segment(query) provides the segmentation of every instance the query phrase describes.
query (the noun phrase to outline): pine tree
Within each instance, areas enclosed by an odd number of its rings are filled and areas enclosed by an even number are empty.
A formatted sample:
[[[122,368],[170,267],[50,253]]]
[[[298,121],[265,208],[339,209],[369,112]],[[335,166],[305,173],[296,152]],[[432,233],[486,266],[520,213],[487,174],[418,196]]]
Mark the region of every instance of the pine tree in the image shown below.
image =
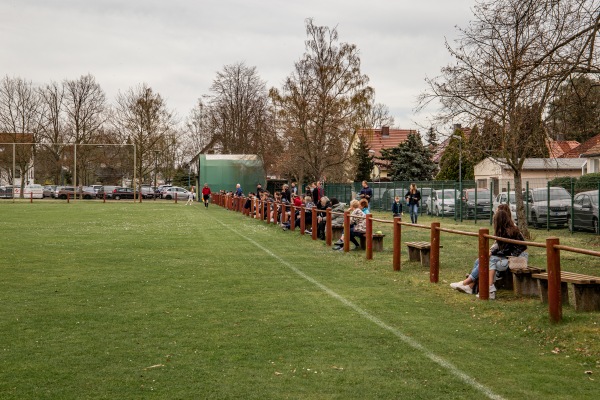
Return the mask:
[[[427,143],[430,149],[430,150],[434,151],[434,149],[439,145],[438,140],[437,133],[435,127],[431,126],[428,131],[427,138]]]
[[[423,181],[432,179],[432,176],[437,166],[433,163],[430,150],[422,143],[420,135],[416,133],[409,135],[406,141],[391,149],[382,149],[382,156],[379,158],[390,162],[389,175],[392,180],[399,181]]]
[[[373,156],[370,155],[368,143],[363,135],[360,135],[354,154],[357,166],[357,170],[355,178],[355,181],[359,182],[365,180],[370,180],[372,169],[373,171],[374,165]]]

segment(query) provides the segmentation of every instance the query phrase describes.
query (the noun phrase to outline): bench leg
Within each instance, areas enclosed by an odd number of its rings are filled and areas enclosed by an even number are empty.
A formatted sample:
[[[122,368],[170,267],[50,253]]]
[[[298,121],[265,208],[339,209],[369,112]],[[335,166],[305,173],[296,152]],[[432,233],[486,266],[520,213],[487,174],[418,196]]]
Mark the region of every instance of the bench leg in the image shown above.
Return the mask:
[[[498,290],[507,290],[512,291],[514,286],[513,283],[513,273],[508,269],[505,271],[500,272],[499,277],[500,278],[495,281],[495,285]]]
[[[422,267],[426,267],[429,268],[430,266],[430,249],[421,249],[420,254],[420,259]]]
[[[540,300],[544,303],[548,303],[548,281],[545,279],[538,279],[537,281]],[[568,286],[566,282],[561,282],[561,300],[563,306],[569,305],[568,290]]]
[[[383,238],[377,237],[378,238],[373,238],[373,251],[379,252],[383,251]]]
[[[537,281],[536,279],[532,278],[531,274],[513,274],[513,289],[515,296],[520,297],[526,296],[527,297],[535,297],[539,296],[539,291]]]
[[[360,246],[361,250],[366,250],[366,238],[363,234],[363,236],[359,237],[360,242]]]
[[[574,305],[576,311],[600,311],[600,285],[573,284],[574,290]]]
[[[408,247],[408,249],[409,261],[414,262],[418,262],[421,260],[420,253],[419,249],[412,247]]]

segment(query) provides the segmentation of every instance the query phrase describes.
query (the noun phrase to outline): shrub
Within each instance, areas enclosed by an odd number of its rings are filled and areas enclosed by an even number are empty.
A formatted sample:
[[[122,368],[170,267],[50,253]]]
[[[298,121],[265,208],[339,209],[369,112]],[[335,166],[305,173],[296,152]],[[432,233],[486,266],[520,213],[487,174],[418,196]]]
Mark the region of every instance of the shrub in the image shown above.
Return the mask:
[[[571,180],[577,181],[577,178],[565,177],[557,177],[549,182],[550,186],[553,187],[562,187],[566,189],[566,190],[570,192],[571,190]]]
[[[578,192],[590,190],[598,189],[598,185],[600,181],[600,173],[592,173],[581,176],[578,180],[575,185],[575,190]]]

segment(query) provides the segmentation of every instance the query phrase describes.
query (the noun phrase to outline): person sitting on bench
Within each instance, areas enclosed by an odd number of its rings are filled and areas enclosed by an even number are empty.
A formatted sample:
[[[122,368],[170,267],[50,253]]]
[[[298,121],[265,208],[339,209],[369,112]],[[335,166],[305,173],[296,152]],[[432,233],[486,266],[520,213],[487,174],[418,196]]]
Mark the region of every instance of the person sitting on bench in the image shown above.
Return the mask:
[[[505,271],[508,267],[508,256],[521,257],[528,258],[527,246],[523,245],[497,241],[490,249],[489,267],[490,271],[489,276],[489,299],[495,299],[496,289],[494,284],[497,272]],[[524,237],[512,220],[510,213],[503,209],[499,208],[494,217],[494,236],[516,240],[525,241]],[[473,294],[475,283],[478,282],[479,272],[479,259],[474,262],[474,267],[468,277],[463,281],[451,283],[450,286],[454,289],[469,294]]]
[[[366,222],[365,218],[360,218],[366,216],[360,208],[360,204],[358,200],[352,200],[350,204],[350,212],[351,210],[350,219],[350,240],[355,246],[355,250],[360,249],[360,244],[355,238],[364,236],[366,229]],[[334,250],[343,250],[343,235],[341,240],[336,243]]]

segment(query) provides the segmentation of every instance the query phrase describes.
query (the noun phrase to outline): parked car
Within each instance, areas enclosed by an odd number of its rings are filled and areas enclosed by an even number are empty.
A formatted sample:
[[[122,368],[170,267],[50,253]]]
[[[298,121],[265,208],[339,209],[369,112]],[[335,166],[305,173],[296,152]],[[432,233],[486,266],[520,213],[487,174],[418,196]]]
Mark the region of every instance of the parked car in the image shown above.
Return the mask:
[[[550,195],[548,199],[548,188],[543,188],[531,189],[529,192],[529,205],[528,222],[535,227],[539,227],[546,224],[548,216],[550,225],[555,225],[562,228],[567,222],[568,209],[571,203],[571,195],[563,187],[550,187]],[[550,208],[548,211],[548,204]]]
[[[158,195],[158,197],[163,198],[163,194],[167,188],[172,187],[172,185],[168,184],[162,184],[164,185],[159,185],[157,189]]]
[[[174,186],[170,187],[167,187],[162,193],[162,198],[169,200],[173,199],[177,196],[178,199],[187,199],[189,191],[185,189],[180,187]]]
[[[491,210],[490,191],[487,189],[477,189],[467,189],[463,190],[462,202],[463,210],[463,218],[489,218]]]
[[[455,192],[452,188],[448,190],[437,190],[433,191],[430,198],[428,202],[432,207],[432,211],[434,215],[439,216],[446,216],[455,214]]]
[[[79,198],[87,199],[91,199],[95,198],[95,194],[92,188],[88,187],[84,187],[82,188],[78,187],[76,191],[73,186],[65,186],[57,192],[57,198],[60,199],[74,198],[75,194]]]
[[[572,231],[580,229],[585,230],[590,230],[598,234],[598,207],[599,201],[597,189],[592,191],[583,192],[576,195],[573,201],[573,208],[567,213],[567,222],[569,227]]]
[[[98,191],[104,186],[102,185],[91,185],[91,186],[96,194],[97,196]]]
[[[9,199],[9,198],[13,198],[13,187],[9,185],[5,186],[0,186],[0,198]]]
[[[134,192],[132,188],[122,187],[115,187],[113,190],[110,198],[115,199],[113,200],[128,199],[134,199]]]
[[[23,193],[23,197],[27,199],[28,198],[30,198],[43,199],[44,195],[44,190],[42,186],[38,184],[29,184],[24,187]]]
[[[55,191],[57,186],[55,185],[46,185],[44,186],[43,187],[43,196],[46,197],[54,197],[53,194]]]
[[[54,190],[51,194],[51,197],[54,198],[58,198],[58,194],[60,190],[61,190],[66,186],[56,186]]]
[[[500,204],[508,204],[510,209],[513,221],[517,222],[516,205],[516,196],[514,191],[509,192],[502,192],[497,195],[494,199],[492,207],[492,211],[494,216]]]
[[[143,198],[150,199],[154,198],[156,196],[155,189],[154,187],[145,185],[142,185],[140,188],[140,193]]]
[[[106,199],[110,199],[112,198],[113,190],[119,186],[107,185],[105,185],[98,189],[96,193],[96,197],[101,199],[105,198],[104,197],[106,193]]]

